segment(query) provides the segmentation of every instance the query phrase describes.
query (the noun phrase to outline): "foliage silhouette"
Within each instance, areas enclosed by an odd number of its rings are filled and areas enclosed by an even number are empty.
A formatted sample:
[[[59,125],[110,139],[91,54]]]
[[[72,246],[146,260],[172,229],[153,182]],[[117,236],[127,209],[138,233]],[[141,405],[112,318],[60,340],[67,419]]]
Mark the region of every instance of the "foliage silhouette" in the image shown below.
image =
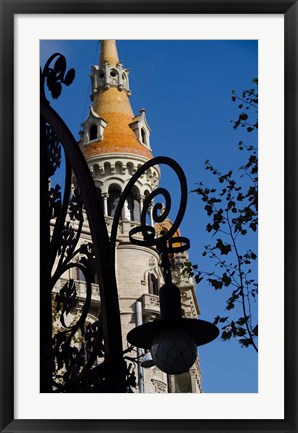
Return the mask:
[[[210,188],[200,182],[194,192],[198,194],[205,205],[204,209],[209,219],[206,230],[212,237],[212,242],[204,247],[202,255],[211,259],[216,270],[207,272],[199,269],[197,265],[191,267],[191,271],[198,284],[205,280],[216,290],[224,290],[227,294],[225,315],[217,315],[214,320],[214,324],[223,324],[221,338],[226,341],[236,337],[243,347],[252,347],[257,351],[258,326],[252,313],[252,303],[257,301],[258,287],[257,281],[252,277],[252,265],[257,259],[257,253],[247,248],[247,243],[243,238],[250,239],[253,233],[257,232],[258,222],[258,161],[256,136],[258,128],[258,80],[254,78],[250,89],[243,91],[240,95],[232,91],[232,102],[237,103],[240,113],[235,121],[231,121],[234,129],[244,128],[248,134],[253,144],[247,144],[243,141],[238,142],[238,149],[247,153],[247,161],[236,171],[230,170],[226,173],[222,173],[207,160],[204,168],[217,178],[218,188]]]

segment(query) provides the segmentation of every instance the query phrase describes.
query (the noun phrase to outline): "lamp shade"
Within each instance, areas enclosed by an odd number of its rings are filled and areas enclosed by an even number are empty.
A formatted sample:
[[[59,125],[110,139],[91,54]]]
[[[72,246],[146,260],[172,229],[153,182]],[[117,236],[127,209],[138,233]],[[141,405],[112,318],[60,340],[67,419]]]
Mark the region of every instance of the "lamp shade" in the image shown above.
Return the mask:
[[[145,348],[143,349],[151,350],[151,346],[154,339],[162,330],[169,328],[183,328],[192,336],[195,342],[196,346],[204,345],[214,340],[219,334],[218,328],[210,322],[199,319],[192,319],[180,318],[182,319],[170,320],[161,319],[138,326],[130,331],[127,335],[127,339],[129,343],[136,347]]]
[[[195,362],[197,355],[197,347],[193,338],[184,328],[166,328],[156,335],[152,343],[151,349],[152,357],[157,367],[164,372],[170,374],[181,374],[187,372]]]
[[[159,292],[161,319],[138,326],[130,331],[127,335],[128,342],[134,346],[150,350],[152,355],[153,360],[158,368],[164,372],[170,374],[181,374],[187,372],[195,362],[197,354],[197,346],[209,343],[217,337],[219,333],[218,328],[213,324],[209,322],[197,319],[187,319],[182,317],[180,289],[176,285],[168,281],[160,288]]]
[[[218,336],[219,331],[216,326],[209,322],[198,319],[190,319],[183,318],[172,320],[161,319],[138,326],[129,332],[127,336],[128,342],[134,346],[146,349],[151,350],[152,358],[158,368],[163,371],[170,374],[178,374],[188,371],[195,361],[197,352],[196,347],[210,342]],[[177,368],[173,365],[177,363]]]

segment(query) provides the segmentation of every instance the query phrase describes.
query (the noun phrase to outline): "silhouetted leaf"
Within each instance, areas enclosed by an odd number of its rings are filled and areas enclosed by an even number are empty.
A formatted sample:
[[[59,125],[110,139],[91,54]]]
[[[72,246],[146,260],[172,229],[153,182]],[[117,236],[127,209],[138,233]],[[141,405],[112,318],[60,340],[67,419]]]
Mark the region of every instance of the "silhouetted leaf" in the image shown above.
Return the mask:
[[[258,336],[258,325],[256,325],[253,329],[253,334],[256,336]]]
[[[220,316],[216,316],[213,322],[214,325],[217,325],[220,319]]]
[[[242,337],[245,335],[246,335],[247,331],[242,327],[237,327],[236,334],[237,336]]]
[[[221,337],[224,340],[230,340],[232,336],[232,331],[228,330],[230,331],[223,331]]]
[[[231,279],[226,273],[224,273],[221,279],[223,283],[226,287],[230,285],[232,280]]]
[[[249,316],[243,316],[245,317],[241,317],[236,323],[241,326],[245,325],[247,321],[249,318]]]
[[[223,283],[221,281],[214,279],[208,279],[207,281],[217,290],[222,288],[223,287]]]
[[[238,340],[242,346],[247,348],[248,347],[251,345],[252,345],[252,339],[250,338],[243,338]]]
[[[217,242],[215,247],[220,250],[221,255],[227,255],[230,251],[231,253],[231,245],[229,244],[224,244],[222,240],[221,239],[217,239]]]

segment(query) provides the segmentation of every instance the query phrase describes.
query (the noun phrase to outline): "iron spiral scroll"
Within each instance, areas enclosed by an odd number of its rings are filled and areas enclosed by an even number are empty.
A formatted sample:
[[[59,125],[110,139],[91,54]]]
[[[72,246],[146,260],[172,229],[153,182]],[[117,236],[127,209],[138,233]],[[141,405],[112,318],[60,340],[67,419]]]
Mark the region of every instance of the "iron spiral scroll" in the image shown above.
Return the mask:
[[[172,168],[179,179],[181,191],[181,201],[175,220],[167,233],[157,237],[154,227],[146,224],[146,218],[149,207],[158,195],[163,196],[165,205],[158,203],[153,204],[153,220],[157,223],[161,223],[168,217],[171,206],[171,195],[163,188],[158,188],[145,198],[139,225],[130,230],[129,239],[134,244],[156,248],[162,255],[186,250],[189,246],[188,238],[172,238],[180,224],[186,208],[187,194],[186,178],[181,168],[173,159],[166,157],[157,157],[145,163],[132,177],[123,191],[114,215],[110,237],[93,179],[83,155],[70,130],[55,110],[51,107],[46,95],[46,87],[54,99],[60,96],[62,85],[71,85],[75,75],[74,70],[66,71],[66,59],[61,54],[55,53],[50,57],[41,73],[40,110],[41,119],[40,124],[40,222],[40,327],[40,392],[131,392],[136,385],[135,376],[123,350],[118,295],[115,272],[115,250],[118,228],[124,203],[134,184],[152,166],[165,164]],[[100,311],[92,324],[87,321],[91,306],[92,286],[95,276],[99,287]],[[84,278],[86,288],[84,298],[79,296],[77,284],[74,278],[67,278],[57,289],[57,285],[69,271],[80,271]],[[65,164],[65,174],[62,189],[54,178],[64,158]],[[80,238],[87,220],[92,242],[82,242]],[[78,186],[73,192],[72,183],[74,176]]]
[[[189,239],[177,236],[173,240],[173,236],[176,232],[183,218],[185,212],[187,201],[187,183],[185,175],[179,164],[171,158],[163,156],[159,156],[148,161],[141,166],[131,178],[122,193],[114,215],[110,239],[113,253],[115,250],[118,226],[121,218],[122,209],[127,198],[133,187],[149,168],[164,164],[171,168],[176,174],[180,184],[181,197],[179,206],[175,220],[173,221],[169,230],[161,236],[157,236],[157,233],[154,227],[146,224],[146,219],[150,205],[153,205],[152,215],[154,223],[161,223],[168,218],[171,208],[171,197],[169,193],[165,188],[159,187],[153,190],[144,200],[140,220],[140,224],[130,230],[129,235],[130,242],[136,245],[151,247],[155,247],[160,251],[171,253],[182,252],[189,248]],[[163,196],[165,201],[153,203],[156,196]],[[179,246],[175,246],[176,243],[182,244]],[[142,235],[143,239],[139,237]]]

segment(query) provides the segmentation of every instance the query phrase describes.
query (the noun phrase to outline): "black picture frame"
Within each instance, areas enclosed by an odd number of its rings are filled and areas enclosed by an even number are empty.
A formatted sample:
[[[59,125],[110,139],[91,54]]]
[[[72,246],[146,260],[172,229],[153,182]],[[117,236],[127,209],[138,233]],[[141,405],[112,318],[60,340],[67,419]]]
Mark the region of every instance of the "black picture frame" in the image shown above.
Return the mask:
[[[296,333],[297,325],[296,314],[297,308],[296,291],[296,227],[297,213],[296,209],[297,179],[296,173],[297,165],[297,91],[298,87],[297,72],[297,40],[298,36],[297,27],[298,9],[296,1],[280,0],[204,0],[160,2],[147,0],[125,1],[86,1],[26,0],[22,1],[0,0],[1,8],[1,99],[0,194],[1,209],[0,220],[0,277],[1,281],[0,300],[0,342],[1,346],[0,363],[0,422],[1,432],[134,432],[177,432],[188,431],[209,432],[297,432],[296,407],[296,370],[297,366],[296,355],[297,350]],[[14,418],[14,312],[14,297],[13,293],[14,273],[14,152],[13,144],[14,130],[14,90],[13,86],[14,66],[14,15],[19,14],[98,14],[111,13],[190,14],[194,13],[223,14],[227,13],[272,14],[284,14],[285,22],[285,252],[285,414],[284,420],[210,420],[79,420],[23,420]]]

